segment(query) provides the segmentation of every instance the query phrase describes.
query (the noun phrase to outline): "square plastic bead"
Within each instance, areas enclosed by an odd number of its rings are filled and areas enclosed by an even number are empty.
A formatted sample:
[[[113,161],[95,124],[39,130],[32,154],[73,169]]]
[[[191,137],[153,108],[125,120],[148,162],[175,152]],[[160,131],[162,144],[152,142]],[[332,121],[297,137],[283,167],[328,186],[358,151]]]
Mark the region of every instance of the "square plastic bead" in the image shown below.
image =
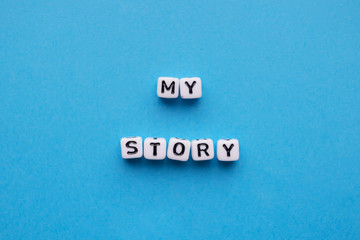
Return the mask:
[[[121,139],[121,150],[122,158],[125,159],[141,158],[143,155],[142,142],[142,138],[140,137],[125,137]]]
[[[190,152],[191,144],[189,140],[182,139],[176,138],[171,138],[169,141],[167,153],[167,157],[170,159],[180,161],[188,161]]]
[[[154,160],[161,160],[165,159],[166,155],[166,142],[165,138],[153,138],[149,137],[144,140],[144,157],[145,159]]]
[[[202,96],[202,88],[201,79],[197,77],[194,77],[190,78],[181,78],[180,81],[180,92],[181,98],[186,99],[192,99],[201,98]]]
[[[219,161],[237,161],[239,158],[239,143],[237,139],[219,139],[217,143],[217,157]]]
[[[191,149],[192,159],[195,161],[199,161],[210,160],[214,158],[214,145],[212,140],[210,139],[196,139],[198,140],[193,140],[191,143]]]
[[[158,78],[157,89],[157,93],[158,97],[163,98],[177,98],[179,95],[179,80],[178,78],[166,77],[160,77]]]

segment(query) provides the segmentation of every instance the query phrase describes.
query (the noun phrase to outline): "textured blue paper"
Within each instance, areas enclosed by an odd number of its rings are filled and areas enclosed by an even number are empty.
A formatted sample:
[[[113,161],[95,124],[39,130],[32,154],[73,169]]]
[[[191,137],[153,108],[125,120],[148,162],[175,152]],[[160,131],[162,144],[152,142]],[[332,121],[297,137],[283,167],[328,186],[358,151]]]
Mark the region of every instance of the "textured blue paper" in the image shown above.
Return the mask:
[[[0,239],[359,239],[360,232],[360,1],[225,1],[221,0],[191,1],[130,1],[88,0],[22,1],[13,0],[0,2]],[[216,162],[179,164],[175,162],[126,161],[120,158],[119,138],[130,135],[189,138],[239,138],[241,152],[240,161],[229,165]],[[159,76],[183,77],[200,76],[203,81],[203,98],[199,101],[162,101],[156,97],[156,81]]]

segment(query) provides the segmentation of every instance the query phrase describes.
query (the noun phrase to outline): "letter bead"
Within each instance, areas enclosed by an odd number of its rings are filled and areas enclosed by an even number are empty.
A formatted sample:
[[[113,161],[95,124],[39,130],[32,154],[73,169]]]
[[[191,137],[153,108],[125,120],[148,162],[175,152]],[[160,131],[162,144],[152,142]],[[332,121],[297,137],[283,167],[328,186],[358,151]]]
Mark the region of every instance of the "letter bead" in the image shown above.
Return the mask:
[[[186,99],[192,99],[201,98],[202,96],[202,88],[201,79],[197,77],[194,77],[190,78],[184,78],[180,79],[180,92],[181,98]]]
[[[125,159],[141,158],[143,155],[142,142],[142,138],[140,137],[125,137],[121,139],[121,148],[122,158]]]
[[[178,78],[166,77],[160,77],[158,78],[157,89],[157,93],[158,97],[163,98],[177,98],[179,95],[179,80]]]
[[[210,160],[214,158],[214,145],[212,140],[210,139],[196,139],[198,140],[193,140],[191,143],[191,149],[192,159],[195,161],[199,161]]]
[[[168,158],[173,160],[182,161],[188,161],[190,152],[191,144],[189,140],[182,139],[176,138],[170,138],[168,146],[167,155]]]
[[[166,156],[166,142],[165,138],[149,138],[151,137],[144,139],[144,158],[150,160],[164,160]]]
[[[239,158],[239,143],[237,139],[219,139],[217,143],[217,157],[219,161],[237,161]]]

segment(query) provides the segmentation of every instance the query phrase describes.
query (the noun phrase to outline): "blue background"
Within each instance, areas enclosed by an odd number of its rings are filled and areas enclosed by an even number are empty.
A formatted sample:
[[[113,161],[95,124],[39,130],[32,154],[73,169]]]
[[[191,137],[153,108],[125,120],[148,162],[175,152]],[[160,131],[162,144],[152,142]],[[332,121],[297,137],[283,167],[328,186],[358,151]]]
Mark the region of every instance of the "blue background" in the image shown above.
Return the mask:
[[[314,1],[226,1],[222,0],[180,1],[139,0],[125,1],[94,0],[18,1],[13,0],[0,2],[0,161],[0,239],[266,239],[277,238],[306,239],[360,239],[360,1]],[[240,139],[241,160],[233,164],[222,164],[215,160],[207,163],[188,162],[183,164],[168,160],[158,163],[143,160],[127,161],[121,159],[119,138],[131,135],[164,137],[168,140],[172,136],[190,139],[208,137],[214,139],[233,137]],[[185,77],[198,76],[203,79],[203,98],[198,101],[163,101],[156,97],[156,81],[159,76]]]

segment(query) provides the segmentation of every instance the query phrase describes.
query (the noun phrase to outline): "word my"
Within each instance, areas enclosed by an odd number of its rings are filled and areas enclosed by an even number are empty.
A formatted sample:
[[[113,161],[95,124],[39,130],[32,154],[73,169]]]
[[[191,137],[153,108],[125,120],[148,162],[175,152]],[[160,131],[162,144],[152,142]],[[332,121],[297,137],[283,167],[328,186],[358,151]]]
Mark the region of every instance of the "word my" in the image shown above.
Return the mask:
[[[201,98],[202,96],[202,90],[201,79],[197,77],[187,78],[182,78],[179,80],[178,78],[166,77],[160,77],[158,78],[157,89],[157,93],[158,97],[163,98],[178,98],[179,94],[179,89],[180,87],[180,92],[181,98],[186,99],[192,99]]]

